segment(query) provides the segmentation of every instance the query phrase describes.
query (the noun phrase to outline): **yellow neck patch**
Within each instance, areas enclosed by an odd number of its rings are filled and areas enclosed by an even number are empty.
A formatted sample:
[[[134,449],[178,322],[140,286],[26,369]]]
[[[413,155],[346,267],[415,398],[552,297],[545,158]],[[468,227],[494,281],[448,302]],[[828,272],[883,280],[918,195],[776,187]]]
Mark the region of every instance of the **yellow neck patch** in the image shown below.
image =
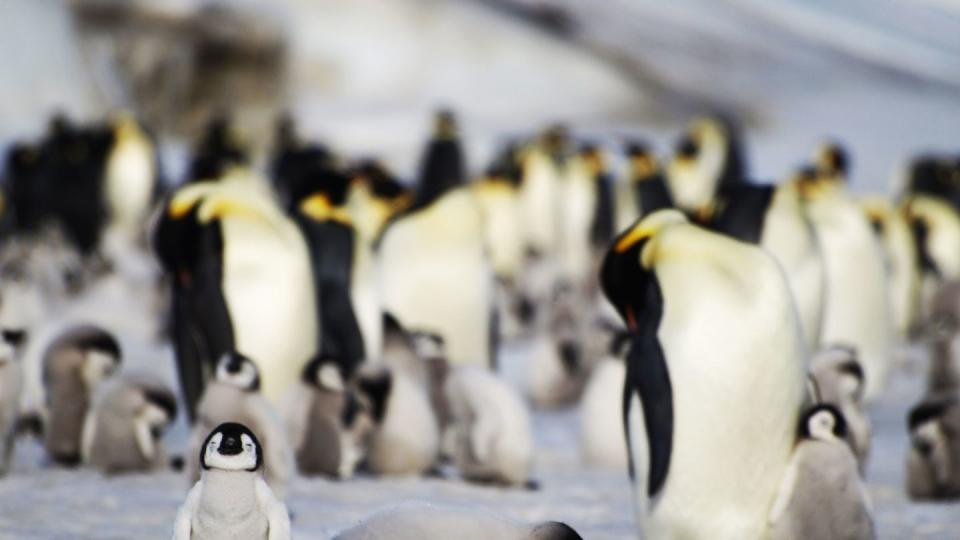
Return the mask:
[[[352,225],[352,221],[348,212],[342,207],[332,205],[328,198],[325,194],[314,194],[303,201],[300,206],[301,213],[317,221],[336,221],[348,225]]]

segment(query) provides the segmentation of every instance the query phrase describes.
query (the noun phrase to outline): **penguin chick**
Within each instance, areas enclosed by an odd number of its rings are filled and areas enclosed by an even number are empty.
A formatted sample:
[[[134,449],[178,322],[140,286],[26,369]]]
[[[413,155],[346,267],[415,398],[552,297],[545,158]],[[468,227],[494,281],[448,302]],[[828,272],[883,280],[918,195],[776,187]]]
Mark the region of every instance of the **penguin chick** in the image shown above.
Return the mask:
[[[190,491],[176,518],[173,540],[199,540],[229,538],[256,540],[287,540],[291,537],[289,515],[284,504],[276,498],[262,477],[263,461],[263,450],[255,434],[242,424],[224,422],[209,433],[198,450],[198,458],[203,471],[200,479]]]
[[[450,371],[450,367],[446,355],[443,338],[437,334],[418,330],[411,335],[414,349],[424,368],[428,393],[431,405],[436,416],[438,426],[441,431],[450,422],[450,409],[444,391],[444,387]]]
[[[381,367],[363,367],[358,373],[354,382],[357,399],[364,413],[369,416],[374,425],[370,438],[366,463],[373,473],[383,475],[416,475],[425,473],[433,464],[438,454],[439,436],[435,418],[426,395],[422,388],[402,373]]]
[[[19,403],[22,385],[22,377],[17,348],[22,341],[23,332],[4,330],[0,334],[0,390],[0,476],[5,475],[9,469],[13,454],[19,414]]]
[[[607,354],[592,371],[581,400],[580,409],[580,446],[582,458],[586,465],[601,468],[628,471],[628,452],[623,431],[622,410],[622,393],[626,378],[625,355],[629,337],[625,330],[617,330]]]
[[[865,386],[864,373],[854,349],[840,345],[821,351],[813,356],[810,363],[810,376],[813,382],[814,402],[832,404],[840,410],[848,427],[847,440],[863,472],[870,449],[871,427],[863,402],[863,395]]]
[[[828,403],[812,406],[803,416],[799,426],[798,443],[770,513],[771,540],[801,539],[808,540],[829,540],[841,538],[855,540],[869,540],[876,537],[869,500],[858,473],[856,461],[845,441],[847,427],[841,411]]]
[[[441,508],[425,503],[415,502],[399,505],[379,511],[361,523],[337,535],[335,540],[442,540],[453,538],[460,540],[481,540],[491,538],[503,540],[581,540],[581,536],[567,524],[553,521],[530,525],[518,523],[499,517],[466,510]]]
[[[319,474],[340,478],[352,478],[355,468],[364,456],[366,438],[372,428],[369,416],[357,414],[357,404],[354,396],[345,386],[337,362],[318,357],[310,361],[304,369],[301,382],[292,393],[287,409],[287,429],[300,473],[307,475]]]
[[[579,398],[586,382],[589,370],[585,353],[581,319],[584,305],[588,303],[586,296],[568,285],[560,285],[550,305],[550,319],[548,328],[534,337],[526,390],[534,407],[541,408],[554,408],[570,404]]]
[[[927,397],[912,409],[908,418],[908,427],[912,445],[908,453],[906,467],[906,486],[908,495],[915,500],[951,500],[960,498],[960,429],[960,405],[954,393]]]
[[[172,391],[159,381],[143,378],[118,380],[113,384],[105,384],[100,392],[84,425],[83,440],[83,460],[105,474],[149,471],[163,469],[167,464],[167,455],[162,443],[163,434],[175,420],[177,412],[176,399]]]
[[[450,455],[465,479],[481,482],[492,482],[510,485],[526,485],[530,480],[533,446],[529,413],[526,406],[511,386],[489,371],[472,367],[461,367],[449,376],[445,388],[446,398],[450,405],[452,421],[444,433],[443,446],[445,454]]]
[[[104,380],[118,370],[121,360],[121,350],[115,338],[101,328],[83,325],[69,329],[53,341],[43,356],[43,379],[46,397],[45,447],[52,460],[63,465],[72,466],[80,463],[83,426],[97,388]]]
[[[929,312],[922,324],[922,336],[927,345],[929,360],[927,379],[927,388],[930,393],[937,394],[947,392],[954,392],[960,389],[960,339],[960,281],[950,280],[937,287],[936,293],[930,302]]]
[[[190,447],[192,452],[188,469],[192,482],[198,478],[201,472],[198,460],[200,445],[207,433],[222,422],[240,422],[259,433],[264,443],[263,451],[265,462],[264,475],[273,492],[281,499],[285,497],[287,485],[293,471],[293,458],[282,421],[272,406],[259,392],[260,378],[257,366],[253,361],[240,353],[234,351],[224,354],[218,363],[214,379],[208,384],[198,405],[196,422],[193,428]]]

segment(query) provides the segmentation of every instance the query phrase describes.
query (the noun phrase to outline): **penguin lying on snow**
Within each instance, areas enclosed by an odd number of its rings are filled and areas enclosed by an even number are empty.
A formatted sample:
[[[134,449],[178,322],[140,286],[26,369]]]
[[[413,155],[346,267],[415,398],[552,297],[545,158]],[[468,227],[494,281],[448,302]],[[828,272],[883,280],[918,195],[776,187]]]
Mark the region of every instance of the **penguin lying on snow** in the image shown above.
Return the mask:
[[[105,330],[92,326],[77,326],[63,333],[48,347],[43,360],[43,376],[47,405],[45,428],[45,446],[49,455],[55,462],[69,466],[78,464],[81,458],[82,436],[85,420],[97,389],[103,380],[118,370],[121,359],[121,352],[117,341]]]
[[[531,430],[531,424],[527,407],[513,388],[489,371],[476,367],[464,366],[453,371],[449,376],[445,385],[445,396],[450,409],[451,421],[444,433],[444,453],[451,457],[465,479],[481,482],[489,482],[532,487],[531,474],[534,447]]]
[[[906,464],[906,486],[908,495],[915,500],[955,500],[960,498],[960,403],[954,393],[929,396],[911,410],[908,419],[908,427],[911,440],[911,447],[908,452]]]
[[[840,538],[854,540],[873,540],[876,536],[868,495],[858,473],[856,461],[845,441],[846,426],[842,413],[832,405],[822,404],[813,407],[804,414],[799,426],[799,440],[789,467],[784,477],[781,490],[770,511],[771,540],[831,540]]]
[[[191,481],[195,481],[201,473],[200,465],[196,461],[204,435],[222,422],[238,422],[250,426],[258,432],[264,441],[265,477],[271,488],[282,500],[285,496],[288,482],[293,473],[293,459],[284,427],[280,418],[272,406],[260,393],[260,378],[257,366],[252,360],[235,351],[224,355],[218,363],[214,380],[209,383],[197,407],[197,417],[191,435],[190,447],[191,451],[188,472]]]
[[[567,524],[553,521],[531,525],[517,523],[506,519],[465,510],[441,508],[424,503],[407,503],[375,513],[363,522],[337,535],[334,540],[445,540],[453,538],[460,540],[482,540],[492,538],[503,540],[581,540],[581,536]]]
[[[762,249],[693,226],[676,210],[663,210],[650,215],[619,236],[613,243],[603,263],[601,278],[604,293],[623,318],[630,336],[622,407],[640,532],[645,537],[706,537],[720,539],[761,538],[767,528],[765,516],[794,449],[796,419],[803,403],[805,350],[793,300],[779,264]]]
[[[12,459],[16,435],[19,412],[19,402],[22,385],[22,378],[17,349],[21,337],[17,333],[4,330],[0,335],[0,476],[5,475],[9,469]]]
[[[175,395],[161,382],[141,377],[117,381],[105,384],[98,396],[84,424],[83,441],[83,461],[106,474],[149,471],[164,468],[167,463],[167,456],[162,443],[163,432],[172,424],[176,417],[177,408]]]
[[[368,415],[374,425],[369,441],[366,464],[373,474],[392,475],[418,475],[427,472],[435,462],[439,446],[439,435],[436,420],[425,392],[419,385],[400,372],[380,367],[369,366],[359,369],[354,382],[354,390],[363,414]]]
[[[847,347],[837,346],[819,352],[811,358],[809,371],[812,385],[813,402],[829,404],[837,408],[843,415],[847,429],[846,438],[863,472],[870,450],[871,436],[870,422],[863,401],[865,383],[863,370],[857,358],[856,351]]]
[[[350,478],[364,455],[364,446],[372,425],[368,416],[359,414],[356,399],[344,383],[337,363],[316,357],[305,367],[301,383],[291,392],[287,410],[287,430],[296,458],[299,472],[306,475],[321,474],[338,478]]]
[[[276,498],[261,476],[263,465],[263,450],[255,434],[243,425],[234,423],[224,423],[212,430],[197,450],[202,473],[201,478],[190,491],[176,518],[172,540],[210,540],[224,538],[259,540],[289,540],[291,536],[289,515],[284,504]]]

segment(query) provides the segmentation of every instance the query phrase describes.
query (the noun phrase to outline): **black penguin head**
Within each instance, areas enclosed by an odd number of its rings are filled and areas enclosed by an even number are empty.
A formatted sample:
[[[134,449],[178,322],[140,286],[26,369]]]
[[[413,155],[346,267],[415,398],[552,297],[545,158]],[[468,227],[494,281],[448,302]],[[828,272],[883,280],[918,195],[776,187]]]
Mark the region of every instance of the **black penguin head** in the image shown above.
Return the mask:
[[[221,113],[212,117],[194,151],[194,155],[189,168],[189,181],[214,180],[218,179],[232,167],[249,164],[249,158],[247,149],[236,132],[231,118],[228,113]]]
[[[811,407],[802,414],[799,429],[799,439],[814,439],[822,441],[844,440],[847,435],[847,423],[841,411],[832,404],[822,403]]]
[[[340,368],[336,360],[319,355],[312,358],[306,365],[302,373],[302,380],[306,385],[326,391],[331,392],[343,392],[345,388],[344,378]]]
[[[201,466],[204,470],[243,471],[252,472],[258,470],[262,465],[263,459],[261,446],[255,434],[245,426],[238,423],[228,422],[220,425],[209,434],[200,450],[200,460]]]
[[[260,390],[260,382],[259,371],[256,365],[251,359],[236,351],[231,351],[224,354],[218,362],[216,373],[216,380],[230,385],[248,392],[255,392]]]
[[[825,178],[844,179],[848,177],[850,166],[850,159],[847,150],[839,143],[835,141],[830,141],[821,145],[817,154],[817,172]]]
[[[685,134],[678,142],[675,149],[675,155],[677,160],[683,162],[691,162],[696,160],[699,155],[700,149],[699,143],[697,138],[691,134]]]
[[[646,179],[655,173],[657,169],[657,161],[654,153],[645,141],[633,139],[627,142],[625,146],[625,154],[629,162],[631,173],[631,178],[636,181]]]
[[[111,334],[101,328],[92,327],[80,330],[74,341],[74,346],[84,354],[84,362],[82,371],[84,380],[89,388],[93,388],[102,380],[116,373],[120,367],[122,355],[119,344]]]
[[[393,386],[393,374],[386,368],[359,372],[354,383],[354,396],[362,408],[368,411],[374,422],[378,424],[382,423],[386,415],[388,402]]]
[[[3,342],[4,343],[15,349],[19,348],[26,342],[27,332],[26,330],[19,328],[3,328],[0,332],[0,336]]]
[[[162,433],[163,429],[171,424],[175,419],[178,411],[175,396],[166,389],[160,388],[144,387],[143,394],[147,405],[155,409],[151,412],[151,416],[148,420],[152,427],[152,432],[155,437],[159,437]]]
[[[458,138],[458,127],[456,117],[452,110],[443,108],[436,112],[434,117],[433,136],[435,139],[450,140]]]
[[[936,396],[925,400],[913,407],[910,411],[907,418],[907,424],[908,430],[912,432],[924,424],[930,422],[937,421],[947,412],[952,408],[957,406],[959,400],[954,396],[950,395],[948,396]]]
[[[583,540],[581,536],[570,526],[561,522],[552,521],[537,525],[534,529],[529,537],[532,540]]]

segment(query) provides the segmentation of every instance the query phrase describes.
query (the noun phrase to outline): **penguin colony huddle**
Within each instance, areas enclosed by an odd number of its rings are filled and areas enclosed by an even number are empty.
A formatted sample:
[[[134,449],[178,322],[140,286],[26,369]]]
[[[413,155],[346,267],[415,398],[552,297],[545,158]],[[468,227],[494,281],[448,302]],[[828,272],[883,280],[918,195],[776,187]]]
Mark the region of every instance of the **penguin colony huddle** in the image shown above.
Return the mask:
[[[620,469],[631,479],[639,533],[644,538],[870,539],[876,536],[863,476],[871,448],[867,405],[884,391],[897,345],[921,341],[929,351],[928,393],[908,414],[907,493],[918,500],[960,497],[960,237],[960,161],[944,157],[920,157],[897,199],[854,197],[846,187],[851,158],[840,144],[825,143],[810,164],[775,185],[753,182],[736,125],[726,118],[703,118],[690,124],[665,164],[642,140],[624,144],[625,181],[603,146],[576,143],[563,126],[506,145],[479,180],[470,182],[455,116],[441,110],[414,182],[408,187],[374,159],[348,163],[325,145],[302,139],[292,119],[281,118],[264,167],[225,116],[214,120],[194,148],[183,184],[165,190],[152,137],[128,114],[92,126],[54,117],[41,141],[15,143],[6,157],[0,230],[0,429],[5,473],[19,432],[38,430],[51,465],[89,466],[108,474],[184,467],[191,488],[174,524],[174,538],[290,538],[291,522],[284,502],[293,476],[455,475],[472,482],[537,490],[530,409],[580,405],[581,452],[585,466]],[[149,252],[161,274],[148,282],[159,338],[173,344],[179,388],[126,368],[121,338],[93,321],[46,329],[43,322],[63,304],[112,276],[132,272],[134,254]],[[580,539],[563,523],[522,524],[492,516],[416,503],[379,511],[338,538],[485,538]],[[526,352],[520,389],[504,379],[497,359],[503,342],[514,342]],[[167,453],[162,438],[181,410],[192,427],[185,459]]]

